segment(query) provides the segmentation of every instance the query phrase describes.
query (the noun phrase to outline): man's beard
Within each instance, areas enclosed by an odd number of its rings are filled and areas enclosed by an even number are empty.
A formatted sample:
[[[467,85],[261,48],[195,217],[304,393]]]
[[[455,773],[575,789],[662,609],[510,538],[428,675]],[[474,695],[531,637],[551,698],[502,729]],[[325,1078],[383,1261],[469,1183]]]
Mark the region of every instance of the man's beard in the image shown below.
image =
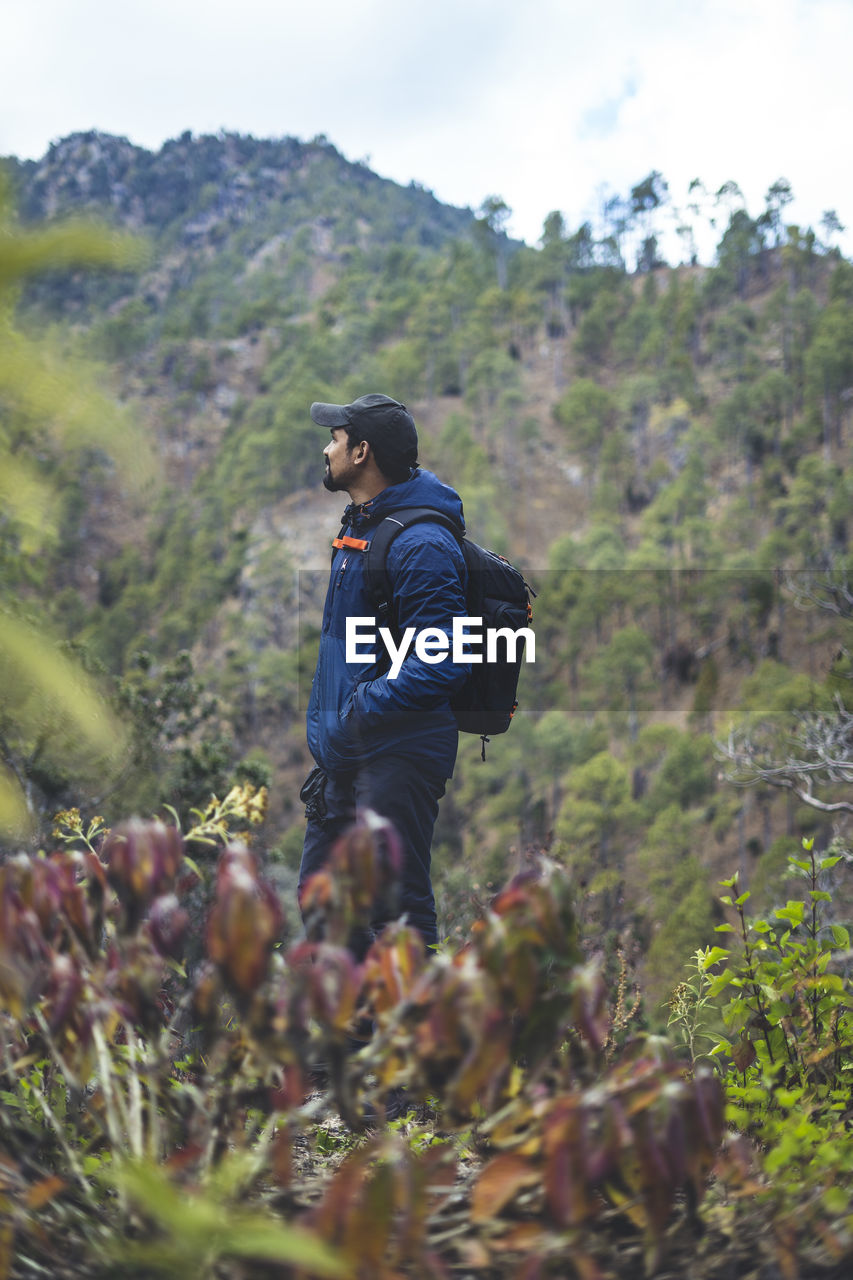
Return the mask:
[[[324,487],[330,492],[337,492],[341,490],[342,486],[332,475],[331,469],[327,464],[323,481]]]

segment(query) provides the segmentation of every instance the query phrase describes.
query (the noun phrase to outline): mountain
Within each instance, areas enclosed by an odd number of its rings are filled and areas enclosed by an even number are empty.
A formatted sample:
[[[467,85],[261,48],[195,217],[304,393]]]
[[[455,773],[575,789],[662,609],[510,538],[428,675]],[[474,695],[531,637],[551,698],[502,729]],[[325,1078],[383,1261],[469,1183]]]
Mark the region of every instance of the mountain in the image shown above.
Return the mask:
[[[252,227],[252,238],[259,244],[269,223],[284,237],[319,219],[334,240],[349,244],[352,230],[362,245],[384,239],[434,247],[469,227],[473,214],[439,203],[431,193],[414,183],[406,188],[375,175],[364,163],[350,163],[323,137],[306,143],[290,137],[269,141],[231,133],[199,137],[187,132],[152,152],[113,135],[92,131],[73,134],[53,144],[41,160],[21,162],[7,157],[20,189],[19,213],[25,221],[40,221],[71,213],[91,212],[109,216],[122,225],[195,244],[222,244],[237,227]]]
[[[324,256],[356,243],[363,248],[389,242],[434,248],[471,225],[472,212],[443,205],[416,183],[404,188],[373,173],[365,164],[348,162],[325,138],[306,143],[290,138],[263,140],[232,134],[196,137],[187,132],[153,153],[112,135],[91,131],[72,135],[53,144],[41,160],[21,162],[6,158],[19,194],[19,214],[25,222],[39,222],[68,215],[90,214],[151,236],[160,254],[169,249],[169,266],[157,289],[185,288],[187,257],[197,260],[233,253],[247,263],[257,256],[282,258],[299,243]],[[76,282],[80,291],[49,298],[55,308],[67,310],[92,295],[102,302],[121,289],[102,280],[97,290],[89,280]]]

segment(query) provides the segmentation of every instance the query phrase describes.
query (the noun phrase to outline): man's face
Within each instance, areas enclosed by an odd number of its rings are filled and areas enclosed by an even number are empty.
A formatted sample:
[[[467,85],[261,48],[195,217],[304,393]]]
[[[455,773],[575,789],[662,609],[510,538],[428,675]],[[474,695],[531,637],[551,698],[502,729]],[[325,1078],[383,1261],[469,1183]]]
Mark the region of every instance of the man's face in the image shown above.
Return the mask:
[[[346,430],[342,428],[334,428],[332,432],[332,438],[324,451],[326,469],[323,484],[329,492],[347,491],[356,475],[356,470]]]

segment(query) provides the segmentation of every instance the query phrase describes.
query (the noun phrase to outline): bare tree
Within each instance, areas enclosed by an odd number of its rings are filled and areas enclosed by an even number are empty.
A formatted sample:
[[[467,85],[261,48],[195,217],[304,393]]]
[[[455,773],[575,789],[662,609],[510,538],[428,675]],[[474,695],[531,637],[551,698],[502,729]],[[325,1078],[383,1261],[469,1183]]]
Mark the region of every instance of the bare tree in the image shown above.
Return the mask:
[[[804,803],[824,813],[853,813],[853,799],[824,800],[815,790],[853,784],[853,715],[836,696],[834,713],[804,715],[789,734],[781,736],[777,724],[767,723],[745,730],[732,731],[724,743],[717,742],[718,758],[725,763],[724,777],[738,786],[768,785],[791,792]]]
[[[853,715],[840,691],[835,692],[830,711],[801,713],[787,732],[776,722],[766,722],[731,731],[727,740],[716,744],[726,779],[738,786],[767,785],[789,791],[807,805],[824,813],[853,813],[853,800],[838,795],[838,789],[853,784]],[[853,589],[847,569],[832,566],[825,570],[787,575],[786,584],[796,607],[822,610],[846,620],[853,620]],[[850,651],[842,648],[840,674],[853,683],[853,663]],[[817,791],[827,791],[832,798],[824,799]]]
[[[807,609],[812,608],[831,613],[842,618],[853,620],[853,584],[847,569],[831,566],[821,572],[813,571],[786,574],[785,587],[791,594],[797,607]]]

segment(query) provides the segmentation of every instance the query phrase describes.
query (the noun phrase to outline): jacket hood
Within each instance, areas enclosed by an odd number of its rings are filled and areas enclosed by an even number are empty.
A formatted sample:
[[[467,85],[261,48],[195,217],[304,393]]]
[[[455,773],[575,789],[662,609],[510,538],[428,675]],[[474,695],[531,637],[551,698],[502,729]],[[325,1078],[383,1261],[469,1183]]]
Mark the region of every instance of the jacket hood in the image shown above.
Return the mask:
[[[455,490],[441,481],[430,471],[418,468],[408,480],[389,486],[359,509],[366,516],[383,518],[396,510],[421,506],[434,508],[453,519],[465,530],[462,500]],[[348,508],[348,514],[354,514],[356,509]]]

